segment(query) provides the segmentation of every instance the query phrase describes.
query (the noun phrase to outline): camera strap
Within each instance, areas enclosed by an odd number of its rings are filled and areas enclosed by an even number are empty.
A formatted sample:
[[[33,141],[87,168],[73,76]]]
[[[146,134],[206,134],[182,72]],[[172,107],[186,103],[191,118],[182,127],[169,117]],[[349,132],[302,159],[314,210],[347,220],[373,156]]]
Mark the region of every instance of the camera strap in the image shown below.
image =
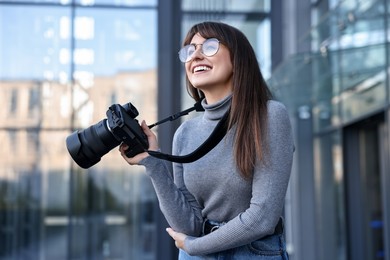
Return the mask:
[[[195,150],[191,153],[186,155],[181,156],[166,154],[160,152],[154,151],[147,151],[150,155],[157,158],[179,163],[188,163],[193,162],[201,158],[215,147],[223,138],[226,134],[228,126],[228,120],[230,112],[230,108],[224,115],[221,119],[216,126],[213,131],[203,144],[202,144]]]
[[[149,129],[153,128],[153,127],[168,121],[172,121],[177,119],[181,117],[182,116],[189,114],[192,111],[197,110],[195,111],[200,112],[204,111],[204,109],[201,104],[201,103],[203,99],[200,100],[194,104],[194,106],[178,113],[170,116],[166,118],[151,125],[148,125]]]

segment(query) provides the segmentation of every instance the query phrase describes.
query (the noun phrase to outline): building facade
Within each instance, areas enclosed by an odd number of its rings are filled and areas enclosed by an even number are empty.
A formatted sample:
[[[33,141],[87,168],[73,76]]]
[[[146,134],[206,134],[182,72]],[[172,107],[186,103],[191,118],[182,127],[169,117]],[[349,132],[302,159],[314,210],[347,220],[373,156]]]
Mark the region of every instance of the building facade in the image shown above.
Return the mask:
[[[269,83],[275,93],[288,107],[294,123],[296,146],[294,169],[290,185],[289,199],[292,207],[287,209],[292,244],[290,250],[293,259],[365,259],[390,259],[390,162],[389,57],[389,0],[364,0],[324,1],[294,0],[281,3],[282,20],[282,60],[274,70]]]
[[[95,126],[106,117],[106,111],[111,104],[131,102],[139,111],[139,118],[151,123],[171,115],[193,105],[186,95],[182,65],[176,56],[184,34],[193,23],[205,20],[219,20],[232,24],[245,32],[259,55],[259,61],[270,76],[271,68],[270,45],[270,20],[271,0],[238,1],[136,0],[80,0],[10,1],[0,0],[0,104],[4,105],[0,113],[0,259],[177,259],[177,251],[172,240],[165,232],[167,225],[160,211],[152,186],[142,167],[129,167],[114,149],[101,157],[101,161],[87,169],[82,169],[71,159],[66,146],[66,138],[75,131],[89,129]],[[174,122],[158,126],[157,132],[162,150],[169,152],[174,131],[180,122]]]
[[[296,260],[357,260],[390,259],[390,159],[389,8],[390,0],[160,0],[90,0],[0,1],[0,102],[3,106],[0,112],[0,259],[177,259],[177,250],[165,230],[167,224],[159,210],[153,188],[142,167],[129,167],[114,149],[103,156],[100,162],[88,169],[81,169],[70,157],[65,144],[66,137],[77,130],[90,128],[105,118],[107,109],[111,104],[131,102],[140,112],[139,118],[151,123],[167,117],[193,105],[185,92],[183,70],[177,56],[184,34],[193,23],[206,20],[222,21],[237,27],[247,35],[258,56],[260,66],[275,96],[287,106],[293,124],[296,148],[292,175],[285,206],[286,238],[290,258]],[[173,135],[180,121],[175,121],[158,126],[157,132],[162,150],[169,153]]]

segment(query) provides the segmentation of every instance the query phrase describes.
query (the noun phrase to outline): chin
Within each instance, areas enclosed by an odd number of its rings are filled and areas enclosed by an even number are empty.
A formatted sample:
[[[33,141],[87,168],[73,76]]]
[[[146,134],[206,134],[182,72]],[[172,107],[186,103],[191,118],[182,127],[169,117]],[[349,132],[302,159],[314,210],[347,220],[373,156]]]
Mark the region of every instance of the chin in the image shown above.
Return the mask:
[[[192,86],[193,86],[198,89],[202,90],[203,89],[207,89],[213,86],[213,83],[209,81],[208,82],[197,80],[191,82]]]

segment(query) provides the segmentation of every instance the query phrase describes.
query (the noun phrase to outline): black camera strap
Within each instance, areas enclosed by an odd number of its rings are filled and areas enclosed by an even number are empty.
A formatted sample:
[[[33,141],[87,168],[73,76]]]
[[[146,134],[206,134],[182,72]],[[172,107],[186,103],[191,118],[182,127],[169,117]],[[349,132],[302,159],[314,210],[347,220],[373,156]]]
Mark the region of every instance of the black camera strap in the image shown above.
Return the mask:
[[[154,151],[147,151],[151,156],[173,162],[182,163],[188,163],[193,162],[201,158],[215,147],[223,138],[227,131],[230,108],[221,119],[216,126],[213,131],[203,144],[200,145],[196,150],[189,154],[181,156],[166,154],[160,152]],[[199,102],[193,106],[195,107],[190,109],[194,110]],[[196,110],[199,111],[201,110]]]
[[[153,128],[153,127],[168,121],[172,121],[177,119],[181,117],[182,116],[189,114],[192,111],[196,110],[197,112],[201,112],[205,110],[201,104],[202,100],[200,100],[194,104],[194,106],[178,113],[170,116],[166,118],[151,125],[148,125],[149,129]]]

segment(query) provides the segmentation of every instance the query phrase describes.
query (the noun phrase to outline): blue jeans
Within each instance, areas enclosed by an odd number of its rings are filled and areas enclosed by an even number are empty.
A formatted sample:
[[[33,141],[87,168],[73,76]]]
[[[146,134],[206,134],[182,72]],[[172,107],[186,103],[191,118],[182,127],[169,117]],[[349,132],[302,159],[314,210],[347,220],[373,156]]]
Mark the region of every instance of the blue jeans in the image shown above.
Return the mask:
[[[220,252],[207,255],[203,256],[192,256],[188,255],[185,251],[181,250],[179,252],[179,260],[241,260],[253,259],[264,260],[289,260],[288,255],[286,251],[286,247],[284,239],[283,234],[274,234],[255,241],[249,244],[239,247]]]

